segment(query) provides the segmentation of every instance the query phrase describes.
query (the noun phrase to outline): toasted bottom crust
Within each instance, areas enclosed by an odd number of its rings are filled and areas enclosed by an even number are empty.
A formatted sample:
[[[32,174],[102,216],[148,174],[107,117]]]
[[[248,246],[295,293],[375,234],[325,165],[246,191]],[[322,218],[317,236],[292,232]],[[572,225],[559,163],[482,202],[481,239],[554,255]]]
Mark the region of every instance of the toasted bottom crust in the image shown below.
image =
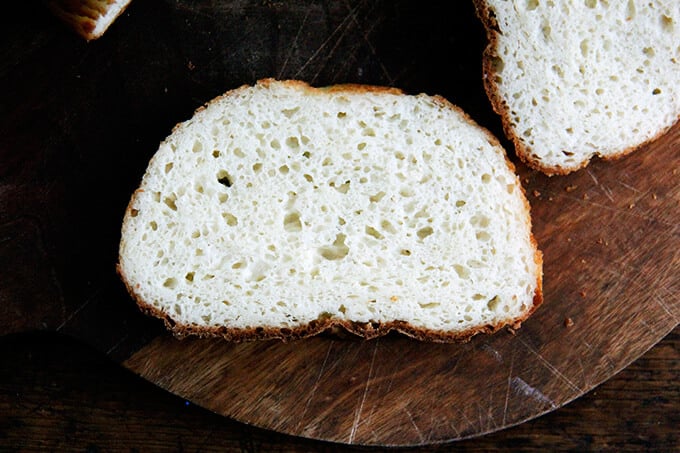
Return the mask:
[[[461,331],[448,331],[427,329],[411,325],[409,322],[399,320],[387,322],[372,321],[364,323],[328,318],[320,318],[292,328],[284,327],[262,326],[247,328],[232,328],[224,326],[203,326],[177,323],[170,315],[143,301],[129,285],[119,265],[117,271],[128,291],[144,314],[161,319],[169,331],[177,338],[181,339],[188,336],[196,336],[204,338],[214,337],[237,343],[241,342],[263,340],[281,340],[285,342],[315,336],[325,332],[331,332],[341,329],[366,340],[378,338],[394,331],[420,341],[440,343],[465,343],[478,334],[492,334],[506,326],[512,331],[519,329],[521,325],[543,303],[542,288],[542,280],[539,276],[531,308],[520,318],[505,320],[496,324],[488,324]]]

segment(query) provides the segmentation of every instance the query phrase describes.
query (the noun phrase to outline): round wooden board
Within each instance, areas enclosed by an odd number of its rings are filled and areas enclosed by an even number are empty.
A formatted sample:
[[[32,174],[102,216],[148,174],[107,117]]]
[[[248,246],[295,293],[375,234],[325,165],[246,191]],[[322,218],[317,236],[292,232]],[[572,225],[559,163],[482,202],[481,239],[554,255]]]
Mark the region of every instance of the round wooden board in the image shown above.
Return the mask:
[[[482,90],[480,59],[485,37],[469,3],[428,5],[413,1],[179,2],[153,0],[133,3],[101,40],[86,43],[69,33],[38,4],[26,3],[20,17],[32,17],[30,24],[0,18],[4,34],[0,76],[5,90],[0,117],[0,262],[10,263],[0,284],[0,333],[34,329],[55,330],[80,338],[150,381],[201,406],[237,420],[289,434],[351,444],[406,445],[434,443],[476,436],[516,424],[557,408],[612,376],[665,336],[680,320],[678,253],[680,242],[680,126],[629,156],[614,162],[597,162],[570,176],[549,178],[517,165],[532,208],[535,235],[544,254],[544,305],[514,334],[504,331],[463,344],[428,344],[393,335],[370,341],[345,340],[324,336],[302,341],[232,344],[219,340],[173,339],[161,326],[138,311],[115,274],[120,225],[127,201],[158,145],[176,122],[186,119],[196,107],[224,91],[264,77],[299,78],[316,85],[347,82],[397,86],[409,92],[440,94],[464,108],[476,120],[500,136],[500,127]],[[444,60],[453,62],[453,71],[441,67]]]

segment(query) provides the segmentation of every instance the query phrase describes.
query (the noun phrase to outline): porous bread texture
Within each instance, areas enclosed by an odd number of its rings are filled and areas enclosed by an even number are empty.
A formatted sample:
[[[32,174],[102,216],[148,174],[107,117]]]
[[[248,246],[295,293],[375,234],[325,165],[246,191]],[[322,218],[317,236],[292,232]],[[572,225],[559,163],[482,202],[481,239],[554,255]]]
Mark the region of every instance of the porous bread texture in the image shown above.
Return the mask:
[[[501,115],[506,134],[513,140],[518,156],[529,165],[548,174],[565,174],[586,166],[592,157],[612,158],[626,154],[661,135],[680,119],[680,5],[679,1],[527,0],[475,0],[478,14],[486,26],[489,39],[484,66],[486,88],[495,110]]]
[[[481,331],[492,332],[505,325],[517,327],[541,302],[542,260],[531,232],[529,207],[520,183],[497,140],[442,97],[406,95],[394,89],[349,85],[317,89],[300,82],[267,80],[226,93],[197,111],[193,118],[177,126],[155,154],[124,215],[118,271],[142,309],[163,319],[176,334],[220,335],[232,340],[305,337],[337,325],[369,339],[394,329],[423,340],[442,341],[464,340]]]
[[[128,6],[131,0],[48,0],[47,4],[50,10],[60,19],[68,25],[76,32],[88,41],[96,39],[102,36],[109,27],[116,19]]]

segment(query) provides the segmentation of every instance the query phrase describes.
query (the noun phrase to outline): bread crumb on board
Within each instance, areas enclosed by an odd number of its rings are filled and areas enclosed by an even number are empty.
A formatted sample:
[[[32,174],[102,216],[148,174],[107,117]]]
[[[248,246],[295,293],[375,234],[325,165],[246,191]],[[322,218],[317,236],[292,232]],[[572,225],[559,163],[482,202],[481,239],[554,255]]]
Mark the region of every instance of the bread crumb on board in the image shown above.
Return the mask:
[[[573,326],[574,324],[572,318],[568,317],[564,319],[564,326],[568,328]]]

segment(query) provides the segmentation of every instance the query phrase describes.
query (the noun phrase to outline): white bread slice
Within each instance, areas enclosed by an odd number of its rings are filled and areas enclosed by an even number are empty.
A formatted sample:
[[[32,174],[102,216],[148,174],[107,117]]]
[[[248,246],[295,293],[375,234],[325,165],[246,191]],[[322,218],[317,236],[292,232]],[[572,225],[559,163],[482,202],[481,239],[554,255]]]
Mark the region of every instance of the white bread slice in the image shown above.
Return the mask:
[[[501,115],[506,134],[513,141],[519,157],[529,165],[548,174],[565,174],[586,166],[592,157],[612,158],[624,155],[663,134],[680,119],[680,2],[676,0],[625,0],[616,1],[578,0],[475,0],[478,15],[486,25],[489,43],[485,52],[484,73],[486,89],[496,112]]]
[[[212,101],[181,125],[160,145],[129,205],[123,222],[118,269],[121,277],[143,311],[162,318],[175,334],[221,335],[230,340],[304,337],[338,326],[370,339],[393,329],[423,340],[442,341],[464,340],[479,332],[492,332],[506,325],[517,327],[541,304],[542,258],[532,237],[529,206],[513,167],[496,139],[442,97],[406,95],[395,89],[350,85],[317,89],[297,81],[267,80],[229,92]]]
[[[54,14],[76,32],[88,41],[101,37],[118,16],[124,12],[131,0],[48,0],[47,5]]]

